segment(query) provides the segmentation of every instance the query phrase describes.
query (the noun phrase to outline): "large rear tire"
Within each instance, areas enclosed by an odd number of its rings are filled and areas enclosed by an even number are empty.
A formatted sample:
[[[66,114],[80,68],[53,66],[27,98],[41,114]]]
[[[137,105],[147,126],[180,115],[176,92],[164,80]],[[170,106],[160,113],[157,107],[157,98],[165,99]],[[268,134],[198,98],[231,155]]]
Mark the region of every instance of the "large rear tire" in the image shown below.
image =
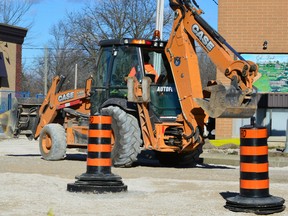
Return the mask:
[[[67,148],[66,140],[66,136],[65,129],[59,124],[58,124],[53,123],[45,125],[41,131],[39,138],[39,148],[43,159],[50,161],[55,161],[64,159],[66,155],[66,146]]]
[[[101,111],[103,115],[108,115],[112,117],[112,127],[114,139],[114,143],[112,143],[113,148],[111,154],[112,162],[114,167],[131,167],[134,162],[137,161],[137,156],[141,151],[140,147],[142,143],[141,133],[137,119],[132,115],[127,113],[123,110],[116,106],[109,106],[102,109]]]

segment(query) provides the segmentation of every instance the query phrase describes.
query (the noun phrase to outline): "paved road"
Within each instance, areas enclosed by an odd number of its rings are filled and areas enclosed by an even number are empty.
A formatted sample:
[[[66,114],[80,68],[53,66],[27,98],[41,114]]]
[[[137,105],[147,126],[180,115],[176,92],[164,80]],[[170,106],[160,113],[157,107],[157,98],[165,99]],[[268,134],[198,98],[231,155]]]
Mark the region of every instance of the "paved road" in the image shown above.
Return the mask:
[[[0,215],[76,215],[111,215],[115,216],[132,215],[150,216],[155,215],[191,216],[196,215],[215,215],[219,216],[242,215],[242,214],[232,212],[224,208],[225,202],[224,196],[239,192],[239,167],[227,165],[202,165],[195,168],[174,168],[160,167],[152,163],[142,163],[135,167],[127,169],[112,168],[112,172],[121,176],[123,181],[128,187],[128,192],[109,194],[87,194],[66,192],[67,183],[75,183],[75,176],[86,172],[86,166],[85,155],[74,150],[69,150],[67,159],[62,161],[50,162],[41,159],[36,141],[29,141],[25,138],[2,140],[0,144]],[[271,167],[269,171],[270,179],[270,191],[272,195],[288,199],[288,167]],[[275,215],[288,215],[288,211],[286,210]],[[248,212],[245,216],[254,215]]]

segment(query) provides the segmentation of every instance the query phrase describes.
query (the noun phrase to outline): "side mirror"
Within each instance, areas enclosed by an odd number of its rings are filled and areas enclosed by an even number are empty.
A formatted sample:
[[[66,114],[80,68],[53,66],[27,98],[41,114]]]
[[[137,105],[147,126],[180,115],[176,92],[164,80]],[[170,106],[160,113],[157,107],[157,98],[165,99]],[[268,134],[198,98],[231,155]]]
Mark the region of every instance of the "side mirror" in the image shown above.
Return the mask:
[[[141,85],[135,77],[128,77],[127,80],[127,86],[128,90],[127,95],[127,100],[130,102],[140,103],[145,102],[150,102],[150,86],[152,81],[151,80],[149,77],[143,77],[143,79]]]
[[[143,77],[142,84],[142,98],[143,102],[150,102],[150,88],[151,82],[152,82],[150,77]],[[153,75],[154,77],[155,80],[155,75]]]

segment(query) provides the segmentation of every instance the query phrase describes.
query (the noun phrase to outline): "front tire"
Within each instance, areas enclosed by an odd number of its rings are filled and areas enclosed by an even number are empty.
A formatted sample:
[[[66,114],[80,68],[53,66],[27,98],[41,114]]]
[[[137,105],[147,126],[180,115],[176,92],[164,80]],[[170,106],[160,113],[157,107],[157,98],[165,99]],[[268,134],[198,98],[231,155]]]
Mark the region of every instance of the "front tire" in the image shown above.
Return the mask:
[[[64,159],[66,155],[66,146],[67,148],[66,140],[66,136],[65,129],[60,124],[56,124],[53,123],[45,125],[41,131],[39,138],[39,148],[43,159],[50,161],[55,161]]]
[[[109,106],[102,109],[101,111],[103,115],[108,115],[112,117],[112,127],[114,139],[114,143],[112,143],[113,148],[111,154],[112,162],[115,167],[131,167],[134,162],[137,161],[137,156],[141,151],[140,147],[142,143],[141,133],[137,119],[132,115],[127,113],[123,110],[116,106]]]

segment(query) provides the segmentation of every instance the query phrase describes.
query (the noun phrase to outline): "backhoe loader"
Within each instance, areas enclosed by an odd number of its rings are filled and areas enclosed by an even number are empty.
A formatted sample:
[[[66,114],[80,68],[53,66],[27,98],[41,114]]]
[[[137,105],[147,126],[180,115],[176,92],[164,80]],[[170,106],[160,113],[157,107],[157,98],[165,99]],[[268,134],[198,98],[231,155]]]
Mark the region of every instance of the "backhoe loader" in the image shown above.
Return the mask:
[[[112,127],[114,132],[115,150],[112,157],[114,165],[123,166],[129,165],[135,161],[141,148],[155,150],[160,163],[172,165],[182,165],[194,163],[199,158],[204,142],[203,136],[204,128],[209,116],[213,118],[249,118],[253,116],[257,107],[255,99],[256,93],[252,86],[253,78],[257,75],[258,69],[257,65],[244,59],[226,42],[224,38],[203,20],[201,16],[202,12],[195,1],[185,0],[170,0],[170,6],[175,14],[174,21],[170,37],[167,42],[159,40],[156,33],[154,40],[136,39],[105,40],[100,42],[101,47],[99,60],[94,75],[95,81],[91,89],[91,114],[98,114],[111,115],[113,119]],[[195,41],[200,45],[217,67],[221,71],[231,80],[231,85],[227,87],[223,85],[218,81],[209,81],[208,86],[204,88],[202,87],[197,56],[195,49]],[[155,64],[156,59],[159,63],[155,67],[159,75],[156,81],[154,76],[146,71],[144,59],[146,55],[150,55],[151,64]],[[132,77],[128,76],[131,68],[136,68],[137,73]],[[239,59],[234,61],[234,54]]]
[[[13,107],[9,114],[10,116],[9,121],[2,118],[8,115],[5,113],[1,115],[1,122],[3,128],[3,121],[8,122],[5,126],[6,134],[16,138],[20,135],[25,135],[30,140],[39,138],[39,149],[44,160],[58,160],[63,159],[66,155],[66,148],[87,148],[87,142],[88,126],[89,124],[88,119],[90,115],[90,102],[89,97],[92,81],[91,77],[87,79],[85,88],[76,89],[61,91],[61,88],[66,78],[67,77],[61,75],[53,78],[51,86],[45,98],[41,104],[25,100],[18,100],[14,102]]]
[[[256,93],[253,87],[253,78],[257,75],[258,69],[257,64],[246,60],[233,49],[218,32],[213,29],[201,16],[202,12],[195,0],[170,0],[170,6],[175,14],[173,25],[168,41],[160,41],[158,32],[156,31],[153,39],[124,38],[120,39],[104,40],[99,43],[100,49],[97,65],[93,75],[93,81],[89,81],[83,93],[83,97],[77,106],[70,106],[66,109],[58,107],[69,102],[75,102],[75,97],[78,93],[71,94],[58,92],[54,95],[55,85],[39,110],[35,126],[34,138],[40,136],[39,143],[43,159],[52,160],[57,160],[65,157],[66,147],[75,147],[77,142],[87,144],[88,115],[112,115],[112,127],[113,131],[112,142],[113,149],[111,157],[114,166],[123,167],[129,167],[135,162],[141,150],[151,150],[155,151],[160,163],[167,165],[184,165],[196,163],[202,151],[202,147],[204,143],[204,131],[208,118],[248,118],[252,117],[257,107],[256,100]],[[196,41],[200,45],[221,72],[232,81],[230,86],[225,86],[218,81],[209,81],[206,87],[202,87],[197,56],[195,48]],[[149,64],[155,67],[158,77],[146,70],[146,56],[150,56]],[[50,103],[57,98],[57,103]],[[81,142],[79,142],[75,137],[81,138]],[[68,116],[73,116],[73,122]],[[132,69],[133,76],[129,75]]]

